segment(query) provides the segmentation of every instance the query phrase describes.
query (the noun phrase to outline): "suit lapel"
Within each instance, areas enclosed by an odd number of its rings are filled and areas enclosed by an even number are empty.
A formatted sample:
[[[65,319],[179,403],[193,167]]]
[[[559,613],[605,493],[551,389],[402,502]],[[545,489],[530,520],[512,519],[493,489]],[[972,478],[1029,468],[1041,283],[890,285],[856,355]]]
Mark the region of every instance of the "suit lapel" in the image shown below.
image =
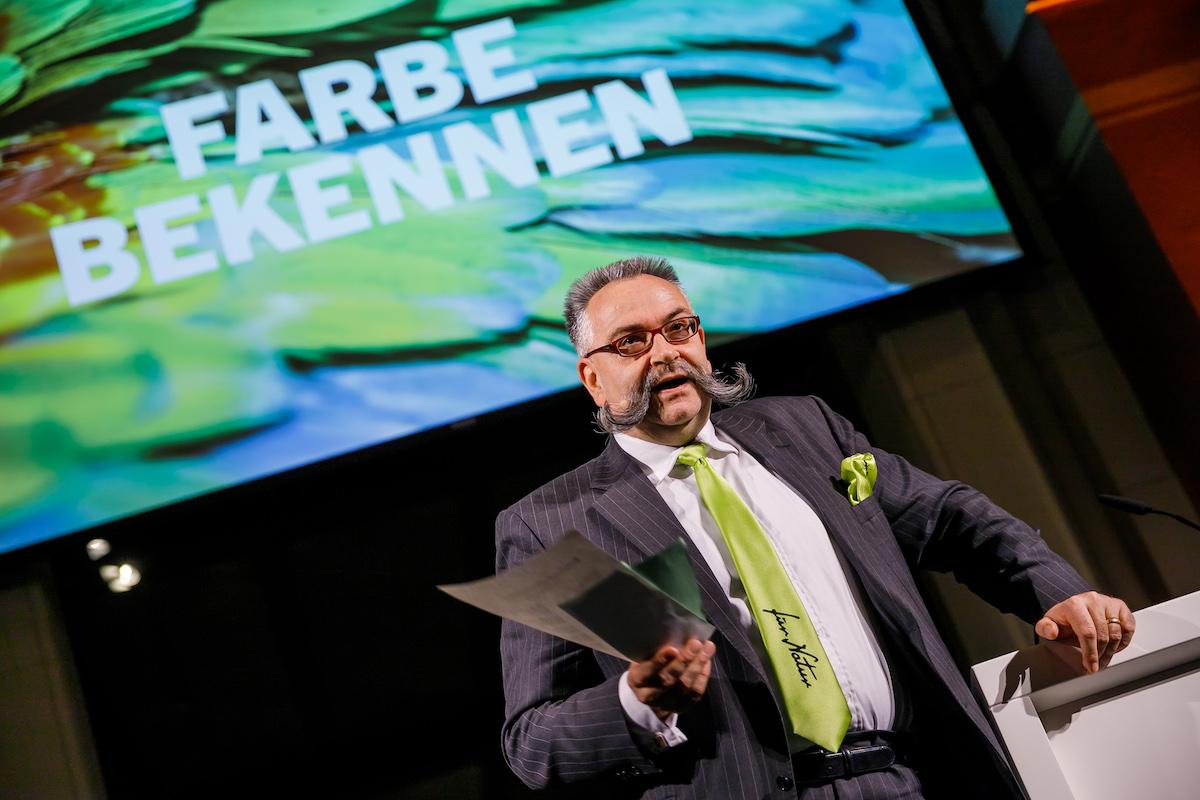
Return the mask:
[[[734,647],[743,660],[750,665],[760,680],[765,680],[762,666],[730,601],[706,562],[670,508],[634,459],[611,438],[593,476],[592,485],[599,494],[593,506],[611,525],[617,528],[644,558],[659,552],[681,536],[685,541],[690,562],[700,590],[703,608],[709,620]],[[738,669],[735,674],[746,672]]]

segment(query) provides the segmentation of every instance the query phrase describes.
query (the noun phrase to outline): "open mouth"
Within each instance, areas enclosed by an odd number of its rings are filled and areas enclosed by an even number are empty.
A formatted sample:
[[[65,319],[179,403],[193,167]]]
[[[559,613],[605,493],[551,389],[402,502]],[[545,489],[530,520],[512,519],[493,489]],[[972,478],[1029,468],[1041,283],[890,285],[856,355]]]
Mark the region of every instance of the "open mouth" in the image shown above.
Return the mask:
[[[682,386],[688,382],[687,376],[675,376],[666,379],[658,383],[654,386],[652,391],[656,392],[662,392]]]

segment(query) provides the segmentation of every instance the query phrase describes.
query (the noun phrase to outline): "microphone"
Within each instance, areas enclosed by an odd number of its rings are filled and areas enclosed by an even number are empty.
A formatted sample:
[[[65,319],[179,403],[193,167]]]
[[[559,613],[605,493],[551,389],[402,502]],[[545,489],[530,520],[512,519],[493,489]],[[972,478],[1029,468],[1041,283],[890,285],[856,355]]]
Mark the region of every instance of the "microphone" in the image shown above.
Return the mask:
[[[1097,497],[1101,503],[1122,511],[1138,515],[1157,514],[1169,517],[1187,526],[1200,530],[1200,525],[1179,515],[1155,508],[1143,502],[1130,498],[1109,494],[1098,494]]]
[[[1104,504],[1120,510],[1139,515],[1145,515],[1153,511],[1152,507],[1146,504],[1136,500],[1120,496],[1109,494],[1097,494],[1098,499]]]

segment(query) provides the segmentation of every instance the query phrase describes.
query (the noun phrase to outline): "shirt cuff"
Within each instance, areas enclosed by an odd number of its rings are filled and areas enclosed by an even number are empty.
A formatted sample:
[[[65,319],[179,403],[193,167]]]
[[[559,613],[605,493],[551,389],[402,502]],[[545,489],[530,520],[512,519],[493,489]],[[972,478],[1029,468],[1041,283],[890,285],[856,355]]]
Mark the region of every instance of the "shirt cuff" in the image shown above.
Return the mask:
[[[661,720],[652,708],[639,700],[628,681],[628,669],[621,677],[618,683],[618,692],[621,705],[629,723],[629,729],[639,747],[646,753],[657,754],[688,741],[686,735],[677,727],[678,713],[671,713],[666,720]]]

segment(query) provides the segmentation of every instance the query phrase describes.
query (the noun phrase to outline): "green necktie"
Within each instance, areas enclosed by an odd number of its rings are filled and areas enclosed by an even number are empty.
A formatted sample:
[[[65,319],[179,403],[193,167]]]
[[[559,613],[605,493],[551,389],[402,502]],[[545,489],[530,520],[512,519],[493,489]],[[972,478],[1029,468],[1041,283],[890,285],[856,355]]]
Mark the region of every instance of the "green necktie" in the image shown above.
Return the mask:
[[[850,723],[850,712],[841,688],[830,666],[824,649],[794,587],[765,532],[734,488],[721,478],[705,458],[707,445],[694,443],[683,448],[677,458],[677,463],[693,468],[701,498],[720,528],[748,597],[772,669],[777,679],[794,733],[830,751],[838,751]]]

